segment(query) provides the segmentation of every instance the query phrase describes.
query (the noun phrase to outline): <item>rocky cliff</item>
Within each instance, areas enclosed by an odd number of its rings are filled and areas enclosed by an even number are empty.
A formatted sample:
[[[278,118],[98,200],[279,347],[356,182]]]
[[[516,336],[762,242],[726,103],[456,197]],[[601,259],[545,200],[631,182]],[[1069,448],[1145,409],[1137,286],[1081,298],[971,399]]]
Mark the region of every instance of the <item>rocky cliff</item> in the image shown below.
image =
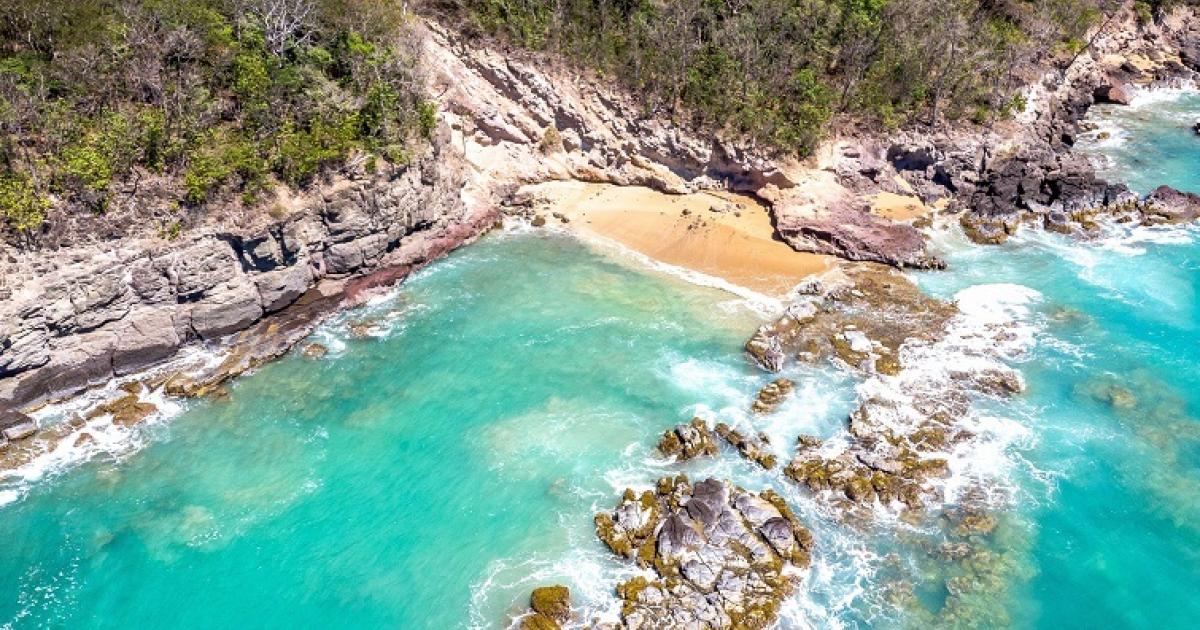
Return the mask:
[[[432,23],[420,29],[427,88],[439,103],[439,128],[431,147],[410,165],[385,174],[348,173],[319,189],[298,193],[275,215],[210,224],[169,240],[150,229],[127,228],[114,240],[76,243],[56,250],[2,251],[0,262],[0,405],[17,406],[76,391],[164,360],[191,342],[216,343],[263,320],[270,322],[300,300],[310,316],[288,328],[292,337],[300,336],[317,316],[367,286],[394,282],[419,265],[480,234],[493,223],[497,209],[523,184],[566,179],[646,186],[671,193],[720,188],[748,193],[769,203],[778,235],[795,249],[899,266],[935,267],[941,264],[926,253],[924,235],[911,221],[896,221],[872,212],[867,199],[880,190],[908,194],[963,216],[963,223],[981,240],[999,240],[1029,218],[1066,231],[1085,225],[1091,210],[1139,202],[1125,188],[1098,181],[1087,162],[1069,152],[1078,119],[1106,86],[1179,80],[1193,76],[1200,37],[1187,8],[1162,25],[1138,27],[1129,16],[1098,38],[1092,52],[1029,90],[1027,112],[986,130],[906,131],[891,137],[836,141],[816,165],[670,123],[602,80],[542,56],[487,49]]]
[[[0,402],[16,406],[76,391],[146,367],[171,356],[181,347],[192,342],[215,342],[288,308],[307,293],[340,294],[363,284],[338,281],[366,274],[395,278],[478,234],[492,220],[484,209],[466,207],[460,198],[463,170],[445,167],[454,158],[437,145],[421,161],[393,175],[344,181],[299,201],[296,212],[249,231],[208,230],[173,241],[145,237],[20,256],[3,264],[4,300],[0,305]]]

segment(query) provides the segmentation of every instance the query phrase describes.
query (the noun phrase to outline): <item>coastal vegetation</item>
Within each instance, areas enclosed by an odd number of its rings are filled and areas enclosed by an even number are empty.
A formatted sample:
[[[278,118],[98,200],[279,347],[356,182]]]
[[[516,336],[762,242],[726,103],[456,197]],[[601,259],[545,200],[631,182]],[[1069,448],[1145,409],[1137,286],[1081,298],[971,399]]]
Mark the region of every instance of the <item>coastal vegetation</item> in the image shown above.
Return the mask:
[[[405,11],[398,3],[351,0],[0,0],[0,219],[11,229],[26,233],[41,226],[54,199],[77,212],[104,213],[116,199],[149,194],[162,203],[196,205],[211,201],[254,204],[277,182],[300,186],[353,158],[369,166],[408,161],[414,143],[433,132],[435,109],[423,96]]]
[[[909,123],[938,124],[948,120],[992,121],[1024,108],[1017,89],[1050,63],[1064,63],[1087,47],[1086,33],[1126,4],[1113,0],[693,0],[444,0],[441,9],[458,15],[478,35],[498,37],[515,45],[554,52],[617,79],[640,94],[649,110],[803,154],[810,153],[834,121],[892,127]],[[1138,3],[1149,20],[1163,9],[1163,0]]]

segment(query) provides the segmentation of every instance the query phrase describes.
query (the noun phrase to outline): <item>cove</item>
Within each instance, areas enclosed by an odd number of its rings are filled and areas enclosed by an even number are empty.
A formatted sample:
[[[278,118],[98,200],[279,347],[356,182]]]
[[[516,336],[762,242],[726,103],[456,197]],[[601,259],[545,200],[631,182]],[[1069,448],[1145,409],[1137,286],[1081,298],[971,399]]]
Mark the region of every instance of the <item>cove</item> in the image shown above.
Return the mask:
[[[549,582],[569,584],[582,622],[612,612],[612,586],[632,573],[595,539],[591,516],[611,506],[625,486],[647,487],[664,474],[710,475],[781,492],[815,535],[814,566],[781,616],[780,627],[1189,627],[1200,612],[1192,592],[1200,580],[1200,347],[1194,342],[1200,315],[1200,242],[1195,228],[1108,225],[1104,236],[1090,243],[1028,230],[1000,247],[976,247],[952,230],[935,237],[949,271],[912,274],[925,291],[949,300],[972,288],[1033,294],[1022,324],[1034,331],[1035,344],[1015,361],[1029,386],[1023,397],[983,402],[984,425],[1007,434],[973,452],[977,482],[993,491],[994,531],[972,538],[968,557],[947,555],[942,532],[920,530],[881,513],[871,524],[841,522],[789,482],[729,455],[680,467],[666,464],[652,448],[664,429],[693,416],[741,420],[767,375],[749,363],[741,346],[763,317],[728,293],[689,284],[553,232],[499,232],[430,266],[389,295],[328,322],[312,338],[331,352],[315,361],[297,352],[235,382],[227,399],[195,401],[174,419],[144,426],[145,447],[118,458],[101,457],[22,489],[24,496],[0,508],[0,627],[306,627],[497,628],[522,610],[530,589]],[[1200,115],[1194,94],[1096,110],[1097,130],[1079,145],[1105,164],[1106,174],[1144,191],[1161,184],[1200,192],[1200,143],[1179,122]],[[799,433],[838,439],[855,404],[856,379],[831,368],[792,368],[799,393],[773,415],[753,420],[786,458]]]
[[[596,504],[610,504],[626,483],[652,483],[656,472],[642,468],[660,431],[702,409],[744,408],[766,376],[742,357],[741,346],[760,318],[732,296],[619,263],[563,235],[494,235],[431,266],[386,298],[333,320],[313,337],[332,349],[321,361],[294,353],[235,383],[226,400],[199,401],[171,421],[149,426],[148,446],[116,462],[105,457],[37,484],[25,498],[0,511],[1,620],[9,627],[403,627],[408,628],[497,627],[513,606],[522,607],[538,576],[571,584],[581,602],[611,598],[609,574],[622,569],[595,538],[590,520]]]

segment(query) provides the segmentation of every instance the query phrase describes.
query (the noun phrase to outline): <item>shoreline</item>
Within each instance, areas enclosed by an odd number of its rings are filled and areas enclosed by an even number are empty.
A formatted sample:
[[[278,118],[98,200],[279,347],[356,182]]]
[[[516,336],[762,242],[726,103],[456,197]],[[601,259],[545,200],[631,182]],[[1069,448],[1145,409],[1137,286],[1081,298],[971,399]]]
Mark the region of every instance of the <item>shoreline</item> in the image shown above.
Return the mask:
[[[786,298],[804,279],[830,270],[837,258],[827,255],[796,252],[776,237],[767,208],[748,196],[731,193],[705,191],[683,195],[669,195],[644,187],[575,182],[550,182],[523,187],[517,195],[527,198],[533,214],[550,224],[579,235],[611,241],[653,261],[710,276],[774,299]]]
[[[1014,234],[1017,225],[1032,223],[1036,231],[1086,234],[1108,219],[1146,222],[1165,215],[1165,223],[1185,214],[1153,214],[1151,203],[1117,196],[1121,204],[1109,204],[1108,193],[1119,185],[1104,190],[1104,206],[1085,209],[1060,224],[1051,211],[1020,210],[1016,215],[983,216],[949,207],[959,200],[929,195],[931,182],[896,179],[844,188],[854,196],[836,199],[795,185],[789,193],[769,198],[770,209],[746,194],[707,191],[695,185],[664,193],[674,181],[667,174],[610,176],[602,183],[582,177],[570,157],[556,153],[537,166],[567,172],[520,187],[507,198],[514,214],[585,240],[604,242],[678,271],[685,281],[702,284],[686,275],[689,271],[730,284],[716,287],[738,295],[736,286],[786,305],[806,280],[835,268],[873,272],[905,281],[905,276],[889,268],[910,266],[904,257],[862,262],[846,252],[872,251],[880,231],[904,240],[936,220],[960,222],[967,236],[1002,241]],[[845,506],[847,521],[880,504],[900,515],[936,500],[931,491],[946,488],[939,476],[970,460],[971,408],[942,427],[929,425],[925,408],[905,416],[889,417],[910,393],[890,386],[904,382],[930,396],[921,403],[933,407],[977,396],[1016,396],[1025,388],[1021,374],[1005,369],[1003,339],[997,333],[994,347],[970,348],[967,341],[985,338],[974,330],[955,330],[942,321],[929,325],[938,331],[873,332],[871,318],[888,310],[872,302],[892,290],[887,280],[839,286],[816,281],[779,320],[764,324],[760,348],[750,352],[768,372],[780,370],[774,356],[830,359],[868,380],[862,391],[883,399],[864,399],[849,419],[850,443],[789,449],[786,477],[812,491],[815,501]],[[322,321],[402,282],[413,271],[483,234],[502,210],[479,212],[468,225],[453,225],[461,238],[416,244],[423,260],[380,264],[362,275],[318,280],[291,305],[217,341],[220,356],[192,375],[179,370],[160,379],[153,375],[172,363],[119,375],[66,397],[78,401],[101,390],[113,395],[77,418],[103,421],[92,412],[108,407],[111,426],[131,428],[149,417],[141,405],[170,393],[176,397],[223,396],[223,383],[296,349]],[[788,224],[802,238],[780,238],[779,219],[800,204],[788,194],[814,195],[801,212],[815,212],[815,221]],[[957,373],[936,362],[939,356],[952,356],[954,364],[983,356],[976,351],[995,353],[993,362]],[[890,313],[900,329],[936,308],[907,308],[902,303]],[[844,225],[845,215],[821,216],[826,201],[842,210],[852,208],[868,223]],[[958,526],[974,525],[995,515],[989,504],[968,509]],[[816,353],[794,342],[808,326],[828,348]],[[754,436],[726,439],[753,462]],[[810,315],[839,302],[854,316]],[[881,454],[878,449],[897,430],[901,435],[897,448]],[[81,439],[87,425],[59,437],[55,445]],[[36,440],[74,425],[68,423],[39,428]],[[0,462],[18,454],[13,444],[0,443]],[[1079,151],[1068,148],[1052,160],[1079,157]],[[1019,310],[1029,296],[1018,296],[1008,308]],[[0,508],[19,499],[0,492]],[[906,366],[914,347],[925,355]],[[473,158],[494,157],[495,144]],[[1063,196],[1053,202],[1062,206],[1079,200]],[[927,231],[920,234],[922,249],[932,239]],[[1044,156],[1023,162],[1045,166]],[[997,222],[967,225],[967,218]],[[829,253],[830,242],[841,248],[838,256]],[[932,366],[945,373],[916,373]],[[331,237],[329,251],[343,244]],[[133,400],[117,410],[112,402]],[[904,158],[920,161],[919,150]],[[143,383],[126,390],[119,383]],[[177,354],[196,344],[177,346]],[[855,170],[867,162],[855,158]],[[0,480],[9,471],[0,464]],[[803,171],[797,182],[816,170]]]

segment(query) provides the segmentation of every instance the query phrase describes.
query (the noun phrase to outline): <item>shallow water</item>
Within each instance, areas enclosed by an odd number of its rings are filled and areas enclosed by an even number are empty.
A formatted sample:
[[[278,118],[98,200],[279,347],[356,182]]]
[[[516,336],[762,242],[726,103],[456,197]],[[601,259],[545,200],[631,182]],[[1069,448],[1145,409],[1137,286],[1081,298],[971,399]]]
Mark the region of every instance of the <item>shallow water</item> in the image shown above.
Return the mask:
[[[570,585],[583,622],[615,614],[612,586],[630,571],[603,549],[592,531],[592,513],[615,504],[621,490],[679,470],[656,457],[652,447],[664,428],[697,414],[768,432],[781,459],[801,432],[838,440],[862,383],[833,368],[794,368],[798,394],[773,415],[752,420],[744,411],[768,376],[747,363],[740,346],[761,320],[760,305],[647,268],[617,252],[594,250],[566,236],[518,231],[492,235],[417,274],[390,296],[335,319],[313,336],[332,351],[319,361],[291,355],[235,382],[226,400],[193,402],[181,414],[141,428],[134,451],[116,449],[38,480],[0,482],[0,627],[305,627],[498,628],[522,610],[530,588],[551,582]],[[1200,468],[1200,348],[1194,340],[1200,320],[1200,233],[1186,228],[1151,230],[1114,227],[1106,240],[1087,244],[1029,232],[998,248],[974,248],[953,232],[937,238],[951,271],[914,275],[925,290],[963,303],[967,323],[1011,326],[1030,337],[1009,358],[1024,373],[1030,391],[1019,399],[984,401],[970,419],[981,438],[955,461],[950,497],[986,488],[996,532],[967,539],[976,550],[964,561],[950,561],[936,551],[947,536],[941,525],[908,526],[882,511],[866,524],[844,523],[775,473],[761,472],[730,453],[682,468],[693,476],[728,476],[752,489],[773,485],[813,529],[818,549],[800,592],[785,608],[781,627],[1191,627],[1200,613]],[[1106,129],[1122,130],[1121,142],[1088,146],[1110,157],[1106,168],[1143,192],[1161,183],[1200,191],[1200,156],[1170,124],[1200,114],[1200,97],[1097,111]],[[1161,147],[1152,172],[1140,159]]]
[[[698,410],[744,409],[766,377],[744,360],[740,348],[760,318],[731,295],[615,263],[564,236],[515,234],[487,238],[412,278],[394,296],[339,318],[314,336],[334,350],[322,361],[290,356],[236,382],[227,401],[201,402],[168,423],[152,426],[149,446],[119,462],[104,458],[28,488],[28,496],[0,512],[0,618],[14,626],[125,627],[136,624],[184,627],[497,627],[538,583],[567,582],[582,600],[609,604],[613,572],[621,569],[596,542],[590,521],[595,506],[614,505],[625,484],[654,481],[653,436]],[[814,428],[846,413],[847,401],[822,400],[829,412],[805,410]],[[365,323],[374,335],[357,339],[349,330]]]
[[[1135,90],[1131,106],[1097,105],[1089,112],[1088,121],[1096,126],[1095,130],[1081,135],[1076,149],[1090,156],[1098,167],[1100,174],[1111,181],[1123,182],[1139,193],[1145,194],[1164,184],[1183,189],[1195,189],[1200,178],[1197,168],[1200,160],[1200,136],[1194,129],[1200,121],[1200,92],[1192,90]]]

